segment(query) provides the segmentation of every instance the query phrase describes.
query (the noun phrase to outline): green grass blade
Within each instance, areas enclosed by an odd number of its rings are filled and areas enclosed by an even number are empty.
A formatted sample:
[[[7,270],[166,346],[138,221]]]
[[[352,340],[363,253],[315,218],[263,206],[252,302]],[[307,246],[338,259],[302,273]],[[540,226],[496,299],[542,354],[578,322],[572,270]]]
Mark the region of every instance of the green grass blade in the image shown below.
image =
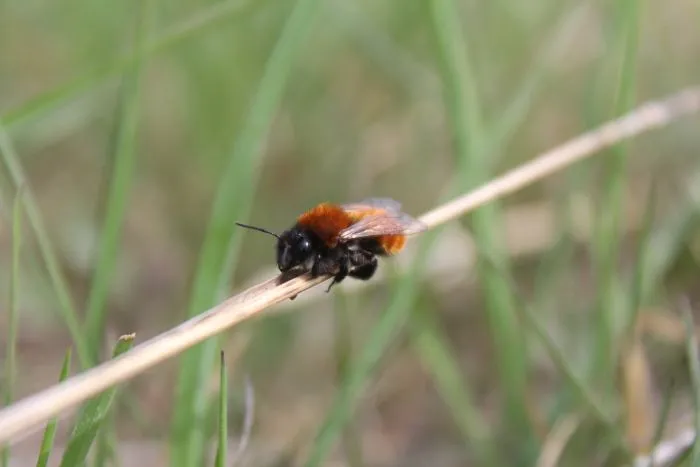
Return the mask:
[[[66,104],[72,100],[77,99],[90,89],[107,77],[107,73],[100,70],[95,70],[87,74],[26,101],[20,106],[14,109],[8,110],[0,120],[0,125],[9,128],[46,114]]]
[[[244,19],[246,14],[265,4],[265,2],[246,0],[230,0],[218,2],[207,8],[203,8],[196,14],[189,17],[186,21],[168,28],[164,34],[149,44],[142,58],[169,50],[181,44],[187,40],[194,38],[232,19]],[[138,59],[138,56],[130,59]]]
[[[228,430],[228,408],[227,404],[228,398],[228,387],[224,353],[222,349],[220,360],[220,380],[219,399],[218,422],[218,445],[216,457],[216,467],[227,467]]]
[[[36,465],[36,467],[46,467],[48,463],[53,447],[57,424],[57,419],[55,418],[48,422],[45,428]],[[63,362],[62,368],[60,373],[59,382],[63,381],[68,377],[70,369],[72,353],[70,347],[66,352]]]
[[[620,308],[615,289],[620,286],[616,266],[620,244],[620,222],[625,184],[627,161],[626,144],[622,143],[610,149],[610,156],[605,158],[604,171],[606,175],[602,185],[603,193],[602,198],[598,200],[601,207],[596,224],[595,259],[595,266],[599,283],[598,302],[598,330],[597,356],[593,361],[593,371],[598,382],[605,386],[605,390],[611,389],[616,358],[615,343],[617,339],[619,318],[626,311]],[[627,0],[615,4],[614,8],[619,8],[614,26],[619,54],[615,56],[615,64],[620,63],[617,87],[612,110],[615,117],[629,111],[634,103],[636,82],[637,39],[639,26],[639,2],[635,0]]]
[[[430,4],[435,33],[442,62],[445,100],[450,120],[455,147],[455,153],[462,189],[468,189],[486,180],[489,172],[489,162],[483,158],[486,143],[473,68],[466,53],[467,43],[462,34],[459,21],[460,16],[455,2],[451,0],[432,0]],[[534,439],[525,403],[527,399],[527,370],[524,345],[515,311],[511,292],[500,276],[489,269],[480,268],[479,274],[484,289],[486,308],[494,341],[498,343],[496,347],[498,372],[505,398],[506,424],[522,441],[521,446],[529,452]],[[472,213],[472,226],[477,248],[505,267],[506,259],[497,241],[499,237],[499,213],[494,203],[478,209]],[[530,456],[523,451],[518,457]]]
[[[90,449],[102,424],[111,408],[117,394],[118,387],[114,386],[87,402],[81,409],[62,458],[60,467],[75,467],[84,465]],[[121,336],[114,348],[113,359],[128,351],[133,346],[134,334]]]
[[[14,397],[14,390],[16,374],[16,348],[18,328],[18,298],[22,231],[21,220],[21,203],[22,189],[17,191],[13,205],[12,219],[11,271],[8,298],[8,308],[9,312],[7,333],[6,354],[4,365],[4,405],[9,407]],[[10,450],[8,446],[4,446],[2,450],[2,466],[7,467],[9,464]]]
[[[373,371],[376,367],[386,349],[402,325],[407,319],[417,297],[417,278],[431,245],[435,241],[437,229],[424,234],[418,246],[418,251],[409,272],[401,277],[392,295],[391,303],[373,327],[355,361],[350,364],[347,372],[343,378],[343,382],[324,421],[319,429],[305,465],[307,467],[317,467],[323,464],[351,416],[353,409]]]
[[[124,76],[121,93],[120,112],[114,150],[112,173],[106,203],[104,223],[99,244],[99,251],[87,304],[85,320],[85,330],[94,359],[98,360],[103,335],[106,310],[105,306],[115,268],[123,223],[128,202],[133,173],[137,155],[137,130],[139,119],[140,79],[142,62],[137,60]],[[136,17],[136,30],[134,36],[134,47],[136,56],[141,56],[149,33],[153,5],[156,3],[152,0],[144,2],[138,1]]]
[[[439,327],[434,317],[425,311],[418,311],[413,315],[409,324],[411,335],[412,344],[420,356],[426,370],[431,373],[443,398],[450,409],[451,414],[462,433],[470,450],[474,452],[479,465],[503,465],[497,458],[496,452],[488,429],[488,425],[481,415],[473,400],[470,390],[462,381],[458,363],[449,348],[446,337]]]
[[[81,366],[85,368],[91,366],[92,360],[86,339],[80,327],[75,305],[66,280],[61,270],[57,256],[49,238],[48,233],[44,225],[40,211],[30,188],[16,152],[9,136],[4,127],[0,124],[0,154],[16,190],[22,187],[23,191],[23,204],[31,228],[37,239],[39,249],[53,287],[57,296],[60,314],[68,329],[76,349]]]
[[[577,8],[565,14],[547,37],[534,65],[519,84],[511,98],[507,100],[508,105],[490,129],[484,143],[486,147],[482,157],[492,159],[491,166],[495,165],[501,156],[501,151],[513,137],[516,130],[526,118],[536,95],[544,86],[548,71],[555,58],[559,56],[572,38],[571,29],[583,16],[585,8]],[[438,383],[444,385],[443,393],[454,414],[458,417],[457,422],[467,439],[479,439],[480,431],[478,427],[478,415],[474,409],[469,410],[470,402],[468,397],[459,400],[459,396],[458,383],[450,388],[450,382],[458,381],[457,362],[441,364],[437,354],[442,354],[445,359],[452,358],[445,343],[441,341],[439,336],[428,333],[437,346],[433,353],[418,345],[418,350],[425,361],[439,360],[425,365],[436,372],[445,365],[446,375],[434,374]],[[483,462],[493,462],[495,449],[485,445],[480,456]],[[463,405],[465,410],[458,409],[458,404]],[[448,368],[454,369],[452,374]]]
[[[501,151],[513,137],[517,128],[525,121],[533,101],[546,82],[547,72],[554,61],[572,39],[571,29],[581,18],[586,9],[579,7],[565,14],[547,37],[534,65],[518,85],[511,98],[507,100],[508,105],[488,131],[488,135],[485,139],[486,148],[482,157],[492,159],[491,165],[495,165],[502,155]],[[450,407],[463,434],[468,440],[481,440],[487,443],[488,439],[483,427],[479,428],[479,414],[473,407],[469,397],[459,389],[458,368],[444,341],[434,328],[425,331],[427,340],[434,342],[434,349],[427,345],[414,344],[426,364],[435,374],[436,381],[442,388],[443,396]],[[479,456],[483,463],[493,463],[495,451],[492,446],[483,445],[478,441],[475,444],[483,448]],[[561,259],[562,255],[552,256]],[[437,374],[443,370],[446,374]]]
[[[256,94],[253,99],[249,115],[237,137],[227,166],[219,183],[196,272],[187,316],[193,316],[210,307],[220,298],[231,276],[239,243],[240,237],[234,234],[234,220],[244,220],[248,215],[259,176],[259,154],[266,134],[282,95],[288,77],[306,36],[311,29],[319,4],[319,0],[299,0],[294,7],[267,62]],[[200,466],[204,448],[204,430],[201,425],[206,409],[206,399],[205,382],[213,367],[217,342],[213,338],[183,355],[177,388],[176,407],[172,429],[171,458],[180,466]]]

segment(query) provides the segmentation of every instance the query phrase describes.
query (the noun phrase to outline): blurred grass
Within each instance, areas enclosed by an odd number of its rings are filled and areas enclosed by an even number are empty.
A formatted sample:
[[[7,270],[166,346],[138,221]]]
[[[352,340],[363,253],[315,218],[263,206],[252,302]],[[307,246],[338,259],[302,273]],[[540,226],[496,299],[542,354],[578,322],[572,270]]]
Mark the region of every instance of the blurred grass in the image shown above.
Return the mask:
[[[118,391],[118,387],[112,387],[87,402],[80,410],[69,438],[59,467],[71,467],[84,465],[90,450],[104,421],[107,417],[112,407]],[[113,350],[112,359],[130,350],[133,345],[134,335],[126,335],[119,338]]]
[[[234,220],[246,220],[250,212],[260,170],[259,153],[283,92],[288,76],[305,38],[312,26],[318,4],[317,0],[299,0],[294,6],[270,55],[243,127],[239,132],[230,155],[230,159],[218,185],[193,284],[191,300],[188,309],[188,316],[193,316],[207,309],[221,299],[227,290],[237,258],[240,236],[234,234]],[[200,424],[206,410],[207,400],[206,381],[211,372],[217,339],[212,339],[186,353],[181,360],[180,376],[177,386],[177,398],[173,423],[171,457],[176,465],[198,465],[203,456],[205,442]]]
[[[118,463],[117,452],[119,443],[116,434],[116,416],[119,411],[115,410],[110,410],[106,415],[100,430],[98,432],[94,450],[93,465],[97,467],[107,466],[111,463]]]
[[[642,279],[645,273],[642,267],[646,264],[646,255],[649,250],[650,237],[654,227],[657,204],[656,185],[652,185],[646,203],[637,249],[633,275],[626,290],[620,294],[626,297],[624,306],[625,314],[625,325],[620,333],[619,366],[622,374],[621,395],[625,406],[624,413],[627,419],[625,425],[627,443],[635,454],[642,454],[652,448],[653,434],[652,432],[656,417],[653,399],[653,390],[650,372],[650,364],[647,358],[642,340],[643,334],[640,330],[639,316],[642,306]]]
[[[337,372],[336,384],[340,386],[349,371],[353,353],[351,332],[352,328],[351,310],[348,302],[352,299],[345,293],[341,291],[334,296],[334,326],[335,356]],[[363,454],[362,440],[358,433],[358,429],[354,420],[349,420],[342,433],[342,443],[343,451],[349,467],[362,467],[366,465]],[[352,311],[357,311],[358,307],[356,305]]]
[[[425,233],[418,243],[417,252],[408,273],[398,279],[386,309],[374,324],[366,338],[359,354],[349,366],[332,404],[325,414],[323,422],[317,431],[307,459],[304,464],[307,467],[317,467],[324,464],[334,444],[341,434],[352,416],[353,410],[370,378],[383,356],[385,351],[409,316],[418,294],[416,283],[420,270],[426,259],[431,246],[436,239],[436,230]]]
[[[581,118],[590,110],[595,122],[696,80],[698,40],[687,24],[687,7],[583,2],[569,4],[508,2],[407,4],[403,2],[303,2],[312,14],[296,19],[305,24],[322,17],[303,47],[278,32],[292,9],[292,3],[187,0],[159,3],[152,31],[137,48],[131,45],[134,12],[125,6],[109,10],[85,1],[69,16],[48,4],[5,4],[0,26],[11,40],[0,42],[0,107],[4,156],[10,147],[12,183],[0,186],[3,200],[12,198],[16,182],[29,181],[35,213],[43,212],[43,238],[37,235],[68,329],[84,331],[108,315],[116,330],[159,332],[176,322],[188,288],[191,292],[188,314],[198,314],[228,291],[235,266],[237,290],[253,269],[275,262],[269,241],[251,239],[244,255],[231,221],[250,218],[273,229],[286,228],[296,213],[321,199],[342,200],[368,195],[395,196],[412,212],[432,207],[441,194],[462,192],[499,171],[582,131]],[[290,452],[311,452],[308,465],[321,465],[341,457],[353,465],[374,464],[390,455],[398,466],[410,461],[439,464],[455,450],[460,461],[480,454],[470,448],[480,436],[506,461],[514,459],[511,442],[522,438],[523,429],[507,421],[531,416],[530,405],[546,414],[543,426],[571,412],[589,414],[563,451],[561,465],[589,465],[619,441],[620,393],[597,384],[613,367],[620,330],[647,304],[663,304],[678,287],[678,275],[698,273],[692,260],[700,210],[690,196],[677,189],[680,174],[689,188],[699,186],[693,129],[682,124],[635,144],[621,144],[604,163],[593,162],[530,188],[502,204],[494,218],[474,219],[478,247],[500,264],[494,271],[482,263],[481,276],[497,278],[474,284],[457,269],[450,286],[426,272],[443,260],[442,237],[392,289],[378,280],[345,312],[323,299],[299,313],[252,323],[244,330],[254,337],[243,361],[254,373],[261,408],[246,456],[251,465],[273,465]],[[133,386],[137,414],[148,422],[148,430],[129,413],[111,411],[101,430],[114,422],[118,434],[149,443],[171,430],[173,465],[196,465],[221,426],[221,392],[216,392],[216,344],[183,359],[177,386],[167,365]],[[27,313],[18,342],[21,359],[17,395],[45,384],[38,361],[48,364],[68,344],[52,321],[36,311],[51,309],[32,264],[33,238],[24,239],[21,298]],[[397,429],[391,415],[363,400],[375,383],[377,369],[394,369],[397,353],[427,372],[435,391],[423,395],[412,385],[426,376],[415,374],[390,382],[390,404],[422,423]],[[534,251],[502,261],[504,240],[542,234],[538,218],[521,220],[515,227],[497,219],[519,205],[549,203],[558,204],[552,239]],[[333,360],[332,333],[322,326],[332,309],[338,325],[361,328],[383,309],[354,350],[339,332],[339,394],[329,392],[326,384],[338,367],[318,364],[322,355]],[[628,210],[648,203],[627,190],[645,184],[648,173],[660,182],[658,217],[622,236]],[[90,203],[105,155],[115,157],[102,233],[95,227]],[[594,206],[595,236],[582,235],[574,199],[589,194],[603,206]],[[124,76],[146,61],[137,92],[131,94]],[[76,304],[88,297],[88,324],[75,316],[76,328],[69,323]],[[83,337],[92,358],[103,333],[89,330]],[[281,47],[296,48],[275,71],[270,64]],[[2,281],[11,276],[11,258],[0,256]],[[197,272],[190,263],[207,231]],[[387,353],[404,331],[410,344]],[[271,82],[276,102],[259,103]],[[217,202],[207,225],[210,195],[218,187]],[[120,104],[116,136],[111,107]],[[466,62],[466,69],[446,66],[446,53],[453,63]],[[99,239],[101,259],[88,251]],[[138,156],[136,167],[118,155]],[[447,410],[430,411],[434,398]],[[117,455],[132,445],[116,443]],[[333,450],[341,436],[345,450]],[[317,428],[315,441],[304,437]],[[170,400],[173,385],[181,395]]]
[[[700,187],[700,165],[692,168],[683,184],[688,196],[670,208],[665,214],[662,220],[656,222],[657,226],[650,234],[648,246],[640,260],[639,270],[642,276],[638,278],[642,303],[650,301],[663,283],[666,277],[671,271],[677,258],[681,254],[681,250],[693,237],[700,222],[700,198],[694,198],[693,192]]]
[[[667,427],[667,425],[673,400],[673,391],[676,389],[673,380],[665,389],[660,410],[658,415],[653,438],[652,439],[652,445],[655,446],[659,444],[663,439],[664,431]],[[650,467],[654,467],[653,462]]]
[[[615,412],[610,410],[609,406],[604,405],[599,399],[596,392],[591,389],[585,379],[577,374],[568,357],[548,333],[546,324],[538,317],[537,311],[518,293],[515,283],[507,271],[488,257],[482,254],[485,264],[489,267],[506,282],[511,284],[510,288],[520,299],[516,301],[524,323],[533,331],[538,343],[544,347],[548,356],[552,361],[560,374],[564,377],[567,383],[567,389],[574,392],[578,400],[590,414],[594,416],[596,420],[604,426],[608,433],[616,442],[620,443],[622,449],[626,450],[621,432],[616,423],[617,417]]]
[[[624,296],[628,297],[626,309],[626,325],[622,334],[625,339],[629,339],[634,334],[638,321],[639,314],[643,305],[645,305],[644,286],[643,282],[644,278],[648,273],[645,269],[649,264],[647,257],[651,251],[651,238],[656,226],[656,219],[658,207],[657,200],[657,185],[652,184],[647,200],[645,204],[644,217],[641,228],[640,237],[638,242],[634,272],[628,291]]]
[[[551,79],[550,75],[556,63],[564,57],[566,50],[574,45],[575,33],[580,30],[580,24],[583,20],[590,7],[587,2],[583,2],[564,12],[542,41],[536,53],[534,61],[509,98],[505,99],[505,107],[487,130],[487,147],[482,155],[483,159],[494,158],[498,160],[505,158],[504,149],[514,138],[517,131],[531,112],[537,98]],[[492,162],[491,167],[497,166]]]
[[[40,211],[11,140],[5,128],[0,124],[0,155],[13,183],[15,192],[21,189],[23,190],[22,200],[30,226],[37,241],[39,249],[57,299],[59,311],[72,337],[78,356],[79,362],[83,368],[89,367],[92,362],[91,354],[88,347],[87,340],[80,327],[76,308],[66,279],[61,269],[60,263],[51,241]]]
[[[458,364],[456,359],[448,347],[447,338],[439,328],[435,318],[426,311],[416,311],[410,322],[410,327],[412,342],[423,361],[426,371],[431,373],[446,404],[450,408],[456,423],[462,432],[465,439],[465,445],[468,450],[473,450],[479,465],[504,465],[496,447],[486,422],[474,401],[471,390],[468,385],[463,383]]]
[[[228,386],[224,351],[220,352],[220,374],[219,397],[218,424],[218,439],[215,463],[216,467],[226,467],[229,465],[227,461],[228,456],[227,452],[228,448],[228,407],[227,403],[228,399]]]
[[[487,465],[494,465],[494,451],[485,439],[487,426],[482,424],[464,386],[455,380],[456,365],[447,348],[445,337],[435,333],[433,328],[423,329],[416,323],[412,323],[416,349],[439,383],[457,424],[462,430],[467,440],[471,439],[480,459]],[[542,84],[544,77],[543,69],[549,64],[546,58],[551,59],[552,50],[542,52],[542,58],[534,68],[523,78],[506,109],[502,111],[503,116],[485,140],[491,151],[484,151],[484,158],[487,154],[498,158],[500,150],[514,134],[514,129],[526,118],[532,99]],[[374,351],[375,359],[371,364],[369,354],[362,354],[352,373],[348,375],[340,389],[346,393],[336,398],[330,413],[321,428],[307,465],[315,465],[320,462],[333,439],[337,436],[341,426],[348,421],[347,412],[353,403],[353,399],[358,397],[362,378],[371,378],[369,367],[375,364],[382,352]],[[367,346],[385,349],[393,337],[393,333],[378,334],[367,338]],[[552,35],[556,37],[563,34],[565,27],[580,15],[580,11],[576,10],[565,16]],[[396,317],[393,313],[395,309],[390,303],[387,321],[397,323],[406,320],[405,316]],[[406,289],[396,288],[392,303],[399,299]],[[389,325],[383,321],[377,324],[383,329],[389,329]],[[401,301],[404,307],[409,308],[410,300]],[[422,263],[416,262],[414,268],[420,268]],[[404,309],[395,313],[407,313],[408,309]]]
[[[595,257],[597,281],[599,285],[598,300],[599,325],[597,351],[599,356],[593,362],[593,371],[599,384],[610,385],[614,371],[614,363],[619,350],[615,348],[619,331],[620,317],[625,315],[625,310],[621,308],[615,291],[619,283],[617,267],[620,256],[620,230],[624,199],[624,191],[627,181],[626,173],[628,156],[626,142],[609,149],[609,154],[602,166],[603,175],[601,205],[596,222],[596,239],[593,252]],[[605,112],[604,120],[621,115],[630,110],[634,104],[636,95],[637,57],[637,45],[640,15],[640,3],[636,0],[625,0],[611,6],[611,15],[614,55],[615,59],[610,64],[617,78],[615,93],[613,97],[611,113]]]
[[[53,449],[58,419],[54,418],[49,421],[46,426],[43,434],[36,465],[36,467],[47,467]],[[64,381],[68,376],[70,372],[71,360],[72,353],[69,347],[64,357],[58,382]]]
[[[433,0],[430,5],[438,47],[442,59],[445,101],[451,122],[454,149],[461,190],[466,191],[487,180],[491,171],[489,161],[483,159],[487,145],[478,88],[472,62],[467,53],[469,46],[461,31],[457,4],[451,0]],[[534,436],[526,408],[527,392],[527,371],[525,347],[514,310],[511,292],[500,276],[489,269],[479,269],[479,277],[484,290],[485,310],[489,318],[494,341],[498,343],[496,354],[500,385],[504,394],[506,411],[505,425],[514,432],[519,445],[515,450],[519,452],[520,462],[527,464],[534,461]],[[507,262],[498,233],[500,229],[500,213],[496,203],[475,210],[471,215],[471,225],[477,247],[500,265],[505,266]]]
[[[129,201],[134,168],[138,154],[137,130],[139,125],[140,82],[143,63],[138,60],[125,72],[121,88],[112,160],[108,172],[112,174],[108,184],[108,191],[105,203],[103,225],[92,282],[86,308],[84,329],[88,339],[93,358],[97,360],[100,356],[106,318],[106,304],[115,268],[127,206]],[[155,0],[138,1],[135,9],[134,56],[142,56],[150,32]]]
[[[257,4],[245,0],[231,0],[220,2],[208,7],[204,8],[196,15],[171,27],[159,37],[147,43],[132,54],[105,67],[92,70],[86,74],[28,100],[18,107],[6,111],[0,120],[2,126],[9,127],[22,124],[37,118],[42,118],[70,102],[83,96],[99,85],[111,78],[127,73],[144,60],[157,54],[173,48],[210,30],[221,22],[248,12],[248,8]]]
[[[458,357],[450,352],[447,336],[441,334],[426,312],[418,311],[410,325],[413,344],[428,370],[432,372],[446,403],[449,407],[456,423],[463,433],[467,445],[473,446],[481,465],[499,465],[497,450],[494,446],[491,430],[479,413],[466,386],[459,381]],[[538,60],[518,84],[507,106],[491,127],[485,130],[484,144],[487,148],[480,155],[484,160],[491,159],[490,165],[495,166],[497,161],[503,158],[502,150],[512,139],[516,130],[523,122],[531,109],[533,100],[544,84],[546,77],[546,70],[551,64],[551,60],[565,48],[568,41],[564,39],[569,33],[572,24],[580,19],[581,7],[564,15],[551,32],[537,56]]]
[[[692,307],[689,301],[683,300],[681,304],[680,309],[686,332],[686,347],[691,384],[694,413],[693,414],[693,419],[696,436],[692,445],[690,465],[695,466],[700,465],[700,437],[696,434],[700,433],[700,361],[699,356],[700,349],[696,335]]]
[[[8,300],[7,308],[8,312],[7,339],[4,364],[3,401],[5,406],[9,406],[14,398],[17,370],[17,357],[18,313],[18,295],[20,275],[20,263],[22,243],[22,220],[21,199],[22,193],[21,189],[16,192],[12,210],[12,230],[11,267],[10,281],[7,294]],[[10,456],[10,446],[2,446],[2,467],[8,467]]]

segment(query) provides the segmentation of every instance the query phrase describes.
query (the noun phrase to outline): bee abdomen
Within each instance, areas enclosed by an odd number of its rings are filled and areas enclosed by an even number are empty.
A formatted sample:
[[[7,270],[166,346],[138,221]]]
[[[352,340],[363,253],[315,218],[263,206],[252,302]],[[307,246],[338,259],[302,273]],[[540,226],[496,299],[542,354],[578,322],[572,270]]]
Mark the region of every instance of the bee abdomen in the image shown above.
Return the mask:
[[[378,242],[381,246],[384,254],[388,255],[392,255],[397,253],[402,250],[406,243],[406,236],[402,235],[386,235],[378,238]]]

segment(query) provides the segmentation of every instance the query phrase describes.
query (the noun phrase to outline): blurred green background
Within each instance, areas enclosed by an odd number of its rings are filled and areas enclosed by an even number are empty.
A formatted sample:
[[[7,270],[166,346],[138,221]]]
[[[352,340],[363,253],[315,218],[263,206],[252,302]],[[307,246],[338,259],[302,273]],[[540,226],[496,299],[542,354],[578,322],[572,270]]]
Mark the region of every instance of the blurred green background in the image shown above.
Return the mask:
[[[298,214],[321,201],[347,202],[380,195],[398,199],[414,216],[646,101],[697,83],[700,70],[700,2],[688,0],[670,2],[606,1],[285,1],[125,0],[0,1],[0,281],[3,298],[15,284],[17,306],[2,298],[0,320],[3,361],[8,362],[10,336],[16,337],[17,377],[3,374],[1,389],[12,387],[14,400],[55,383],[66,348],[74,347],[73,372],[107,358],[118,336],[134,331],[137,343],[166,330],[234,292],[275,274],[273,242],[268,237],[233,229],[237,220],[279,231],[290,226]],[[236,451],[246,415],[245,379],[254,387],[254,423],[239,465],[264,466],[321,465],[335,466],[620,465],[650,447],[659,433],[665,438],[692,425],[692,396],[679,298],[698,293],[700,171],[697,119],[687,119],[620,146],[412,242],[404,255],[380,263],[381,274],[367,285],[347,281],[327,296],[318,288],[278,308],[289,312],[254,320],[126,384],[100,433],[95,465],[211,465],[217,430],[218,348],[227,352],[229,451]],[[19,185],[23,185],[22,251],[14,274],[12,256],[13,205]],[[11,450],[13,465],[34,465],[41,437],[38,433]],[[64,446],[71,426],[60,422],[55,446]],[[10,318],[13,308],[20,317],[16,334]]]

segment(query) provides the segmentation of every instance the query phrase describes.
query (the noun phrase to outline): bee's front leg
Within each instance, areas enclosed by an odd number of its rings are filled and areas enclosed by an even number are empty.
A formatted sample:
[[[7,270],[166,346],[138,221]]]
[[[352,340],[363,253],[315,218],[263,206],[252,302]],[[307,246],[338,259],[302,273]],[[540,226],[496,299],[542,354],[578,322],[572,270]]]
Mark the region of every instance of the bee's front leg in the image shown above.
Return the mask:
[[[335,255],[330,257],[319,255],[314,264],[311,272],[313,277],[317,277],[320,275],[333,275],[333,279],[327,290],[328,293],[334,285],[343,281],[348,275],[350,268],[347,256],[343,255]]]

